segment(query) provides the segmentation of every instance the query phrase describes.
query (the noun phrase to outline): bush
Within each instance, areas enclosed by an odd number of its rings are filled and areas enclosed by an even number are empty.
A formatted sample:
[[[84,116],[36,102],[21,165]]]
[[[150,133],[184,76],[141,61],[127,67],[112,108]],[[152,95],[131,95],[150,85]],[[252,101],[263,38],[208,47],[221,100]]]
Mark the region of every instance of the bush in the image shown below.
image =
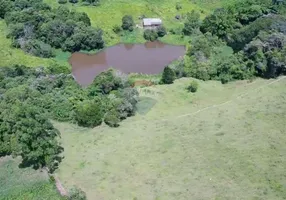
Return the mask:
[[[158,37],[158,35],[156,31],[155,30],[147,29],[144,31],[144,38],[147,40],[151,41],[155,41]]]
[[[55,55],[53,48],[50,45],[38,40],[29,40],[25,42],[24,42],[22,46],[22,49],[26,52],[35,56],[41,57],[45,58],[54,57]]]
[[[106,115],[104,119],[104,121],[108,126],[113,127],[117,127],[119,126],[119,122],[120,122],[119,116],[117,111],[113,109],[114,110],[109,111]]]
[[[58,3],[61,4],[66,4],[67,2],[67,0],[58,0]]]
[[[164,84],[172,84],[176,77],[176,75],[174,71],[168,66],[166,67],[165,67],[163,72],[161,82]]]
[[[119,34],[121,31],[122,30],[120,26],[118,25],[113,26],[113,29],[112,29],[114,33]]]
[[[166,35],[167,33],[166,28],[163,26],[159,26],[157,29],[157,31],[158,37],[162,37]]]
[[[79,2],[77,1],[79,0],[69,0],[69,2],[74,4]]]
[[[182,9],[182,5],[180,3],[176,3],[176,10],[181,10]]]
[[[196,29],[198,29],[200,26],[200,14],[197,12],[193,10],[192,12],[187,14],[187,18],[184,24],[184,27],[182,31],[184,35],[190,35],[194,33]]]
[[[97,102],[89,100],[85,100],[77,105],[75,112],[75,119],[78,124],[78,125],[86,127],[94,127],[99,125],[102,123],[103,115],[103,111],[102,104],[99,102]]]
[[[198,82],[194,80],[193,80],[187,88],[189,92],[195,93],[197,91],[198,87]]]
[[[75,187],[73,188],[69,191],[69,193],[68,200],[85,200],[87,199],[86,196],[85,192],[80,189],[80,188]]]
[[[134,22],[132,16],[128,15],[125,15],[122,19],[122,26],[121,26],[123,30],[126,30],[133,31]]]
[[[100,0],[82,0],[82,2],[86,5],[98,6],[100,2],[98,1]]]

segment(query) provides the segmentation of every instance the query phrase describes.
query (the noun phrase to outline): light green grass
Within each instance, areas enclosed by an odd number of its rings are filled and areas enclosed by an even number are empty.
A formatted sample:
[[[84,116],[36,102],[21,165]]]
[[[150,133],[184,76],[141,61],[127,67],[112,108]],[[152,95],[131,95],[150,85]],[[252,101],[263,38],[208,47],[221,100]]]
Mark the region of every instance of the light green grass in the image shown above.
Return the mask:
[[[26,168],[20,169],[18,166],[20,162],[20,159],[12,159],[9,157],[0,158],[0,199],[3,200],[64,200],[60,196],[53,184],[49,182],[47,173],[34,170],[30,168]]]
[[[87,129],[64,123],[54,123],[61,132],[63,145],[65,149],[65,158],[57,172],[65,186],[76,185],[85,191],[89,199],[162,200],[216,199],[221,200],[235,199],[242,200],[256,199],[267,200],[286,199],[286,193],[286,134],[286,89],[286,78],[270,84],[273,80],[266,80],[258,79],[251,83],[244,81],[233,82],[226,85],[213,81],[204,82],[199,80],[199,88],[197,93],[188,93],[185,89],[192,79],[179,79],[172,85],[161,85],[139,89],[142,98],[150,98],[157,101],[150,101],[151,110],[146,112],[145,108],[150,109],[147,105],[143,105],[143,112],[122,122],[120,128],[110,128],[104,125],[93,129]],[[184,115],[192,112],[192,115]]]

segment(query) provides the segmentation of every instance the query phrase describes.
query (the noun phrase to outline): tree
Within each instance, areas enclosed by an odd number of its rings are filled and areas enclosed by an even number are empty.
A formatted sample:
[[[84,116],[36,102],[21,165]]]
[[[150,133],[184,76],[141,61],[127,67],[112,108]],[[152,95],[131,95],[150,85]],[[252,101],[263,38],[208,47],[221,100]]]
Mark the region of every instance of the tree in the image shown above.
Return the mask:
[[[152,29],[147,29],[144,31],[144,35],[143,35],[145,39],[151,41],[155,41],[158,37],[157,31],[156,31]]]
[[[92,96],[96,93],[108,94],[112,91],[114,90],[118,90],[120,88],[124,88],[124,85],[120,77],[116,77],[115,75],[115,71],[112,69],[110,69],[106,71],[101,73],[97,76],[96,77],[93,82],[89,87],[88,90],[89,90],[89,94]]]
[[[24,166],[33,166],[34,168],[38,168],[46,166],[52,171],[56,168],[61,160],[60,153],[64,150],[60,146],[57,140],[59,133],[48,120],[43,113],[42,110],[31,104],[27,103],[19,103],[15,102],[15,103],[5,108],[3,103],[1,107],[0,139],[0,143],[5,143],[1,149],[0,155],[7,154],[21,155],[23,159],[22,164]],[[2,101],[7,103],[7,100]],[[10,144],[10,147],[6,146]]]
[[[165,67],[162,75],[162,79],[161,80],[163,84],[172,84],[176,77],[175,73],[171,68],[167,66],[168,67]]]
[[[184,26],[183,31],[184,35],[190,35],[194,33],[194,31],[200,27],[200,14],[197,12],[193,10],[192,11],[191,13],[187,13],[187,18],[184,24]]]
[[[188,90],[189,91],[193,93],[195,93],[197,91],[198,87],[198,82],[194,80],[193,80],[187,88]]]
[[[204,19],[200,29],[203,33],[209,32],[214,35],[216,35],[221,38],[223,38],[225,37],[233,31],[233,28],[235,25],[236,24],[235,19],[233,15],[229,13],[229,11],[225,9],[218,9],[214,11],[214,13],[208,16]]]
[[[134,27],[132,26],[134,26],[134,22],[132,16],[128,15],[124,15],[126,16],[123,16],[122,21],[122,26],[121,26],[123,30],[126,30],[133,31]]]
[[[10,1],[4,0],[0,0],[0,18],[4,18],[5,14],[9,12],[13,7],[13,3]]]
[[[157,33],[158,37],[162,37],[166,35],[167,33],[166,28],[163,26],[159,26],[157,29]]]

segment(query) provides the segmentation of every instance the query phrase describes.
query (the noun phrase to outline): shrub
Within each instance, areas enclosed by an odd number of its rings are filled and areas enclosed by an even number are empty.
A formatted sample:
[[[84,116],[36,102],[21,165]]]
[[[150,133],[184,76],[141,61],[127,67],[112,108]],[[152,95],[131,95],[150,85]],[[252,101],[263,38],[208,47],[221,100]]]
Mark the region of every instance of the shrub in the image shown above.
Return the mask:
[[[117,25],[113,26],[113,29],[112,29],[115,34],[116,32],[116,34],[120,33],[122,29],[121,28],[119,25]]]
[[[58,3],[61,4],[66,4],[67,2],[67,0],[58,0]]]
[[[75,119],[78,124],[78,125],[86,127],[94,127],[100,125],[102,122],[103,117],[103,113],[102,104],[99,102],[89,100],[85,100],[77,105],[75,112]]]
[[[198,29],[200,26],[200,15],[197,11],[196,13],[194,10],[192,12],[187,14],[187,18],[184,24],[184,27],[182,31],[184,35],[190,35],[194,33],[196,29]]]
[[[82,0],[82,2],[86,5],[98,6],[100,2],[98,1],[100,0]]]
[[[182,9],[182,5],[180,3],[176,3],[176,10],[181,10]]]
[[[187,88],[188,90],[189,91],[193,93],[195,93],[197,91],[198,87],[198,82],[194,80],[193,80]]]
[[[77,1],[79,0],[69,0],[69,2],[74,4],[79,2]]]
[[[128,15],[125,15],[122,19],[122,26],[121,26],[123,30],[126,30],[133,31],[134,22],[132,16]]]
[[[176,75],[174,71],[168,66],[166,67],[165,67],[163,72],[161,82],[164,84],[172,84],[176,77]]]
[[[68,200],[85,200],[87,199],[86,196],[85,192],[80,189],[81,188],[73,187],[70,191],[69,193]]]
[[[158,35],[156,31],[155,30],[147,29],[144,31],[144,38],[147,40],[151,41],[155,41],[158,37]]]
[[[159,26],[157,29],[157,33],[158,37],[162,37],[166,35],[167,33],[166,28],[163,26]]]
[[[104,121],[108,126],[113,127],[117,127],[119,126],[119,122],[120,122],[119,116],[117,111],[113,109],[114,110],[109,111],[105,116]]]
[[[29,41],[25,41],[22,45],[22,49],[26,52],[35,56],[46,58],[53,57],[55,56],[53,48],[50,45],[43,42],[39,40],[27,40]]]

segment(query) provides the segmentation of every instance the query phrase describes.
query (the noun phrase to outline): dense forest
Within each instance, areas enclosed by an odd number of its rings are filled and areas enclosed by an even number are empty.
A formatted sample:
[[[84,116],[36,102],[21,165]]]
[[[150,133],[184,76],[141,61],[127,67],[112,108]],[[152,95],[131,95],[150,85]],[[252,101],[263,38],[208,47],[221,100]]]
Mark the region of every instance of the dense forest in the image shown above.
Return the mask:
[[[91,27],[90,20],[86,13],[83,13],[72,11],[63,6],[56,9],[53,9],[41,0],[0,0],[0,18],[3,18],[8,26],[9,30],[8,37],[13,40],[13,46],[21,49],[30,54],[40,57],[44,57],[46,58],[55,56],[55,52],[54,49],[56,48],[72,52],[82,50],[90,51],[91,50],[103,48],[104,44],[102,37],[103,33],[101,29]]]
[[[219,80],[225,83],[234,80],[239,80],[252,78],[256,76],[267,78],[273,78],[286,73],[286,32],[285,3],[267,0],[245,0],[239,1],[225,8],[221,8],[217,9],[211,14],[202,20],[199,13],[195,11],[188,13],[182,30],[182,34],[191,36],[192,38],[189,44],[184,60],[173,66],[173,69],[179,77],[185,76],[198,78],[204,80]]]
[[[113,127],[119,126],[120,121],[134,114],[138,95],[137,89],[131,87],[128,76],[114,70],[109,70],[100,74],[89,87],[83,88],[74,81],[69,69],[57,65],[34,68],[18,65],[0,67],[0,156],[9,155],[22,155],[24,166],[33,166],[37,168],[47,166],[52,172],[61,160],[61,154],[63,150],[58,141],[59,133],[53,126],[49,119],[76,123],[81,126],[94,127],[104,123]],[[179,34],[191,36],[184,59],[169,67],[164,71],[161,82],[169,84],[177,77],[187,76],[205,80],[219,80],[223,83],[240,79],[248,79],[258,76],[270,78],[286,73],[286,35],[285,5],[267,0],[242,0],[228,7],[218,9],[202,20],[199,13],[191,10],[187,15],[183,28]],[[41,0],[0,0],[0,18],[4,19],[9,29],[8,37],[13,41],[13,46],[21,49],[30,54],[42,57],[53,57],[55,47],[70,52],[84,50],[92,50],[102,48],[104,44],[101,28],[92,28],[88,14],[75,12],[61,6],[57,9],[53,9]],[[153,40],[160,36],[164,36],[168,30],[162,28],[156,31],[145,31],[145,39]],[[126,16],[121,28],[131,30],[134,23],[131,17]]]

